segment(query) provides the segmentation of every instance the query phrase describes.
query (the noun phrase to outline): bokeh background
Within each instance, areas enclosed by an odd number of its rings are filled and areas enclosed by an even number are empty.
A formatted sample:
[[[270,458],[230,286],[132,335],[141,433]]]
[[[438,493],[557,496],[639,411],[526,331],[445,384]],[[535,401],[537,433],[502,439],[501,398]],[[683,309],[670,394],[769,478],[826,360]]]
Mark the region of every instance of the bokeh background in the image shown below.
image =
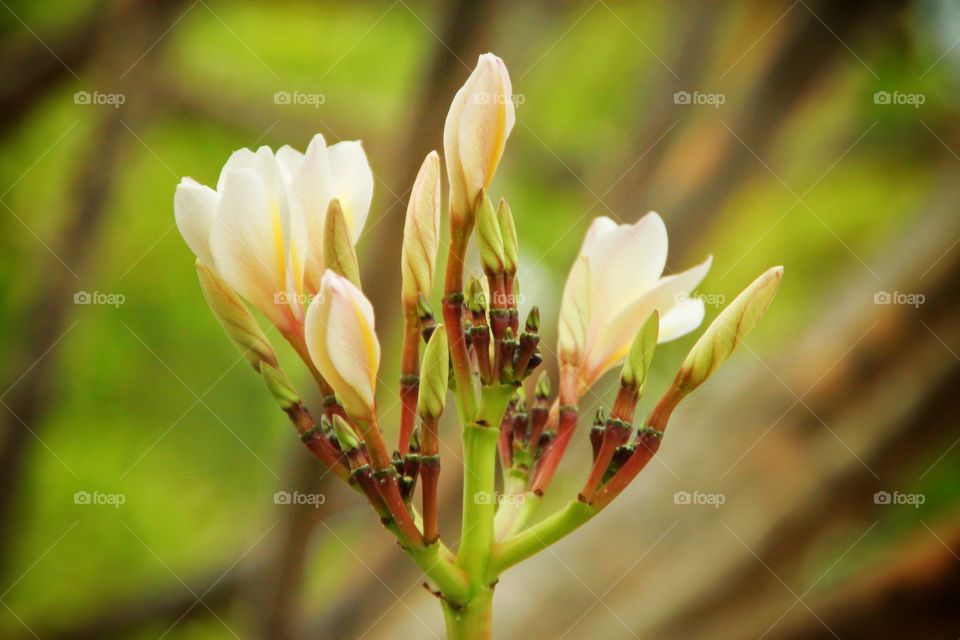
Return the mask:
[[[433,638],[443,633],[438,607],[419,575],[357,497],[323,475],[204,306],[188,251],[173,225],[172,197],[181,175],[212,183],[232,149],[262,145],[305,147],[312,135],[363,140],[377,178],[373,208],[360,246],[363,275],[385,344],[384,380],[397,378],[399,243],[406,196],[424,153],[442,146],[442,122],[451,97],[483,50],[496,51],[512,70],[518,119],[493,191],[510,199],[520,231],[523,293],[542,307],[549,369],[559,291],[589,220],[602,213],[629,222],[652,208],[663,214],[671,234],[671,271],[714,255],[714,268],[699,290],[708,302],[708,319],[767,266],[786,265],[781,291],[766,319],[729,364],[677,412],[658,458],[615,505],[569,539],[505,575],[497,590],[495,625],[500,638],[956,638],[960,633],[960,457],[957,392],[960,388],[960,123],[956,98],[960,71],[960,8],[950,0],[579,2],[155,0],[151,2],[2,0],[0,58],[0,354],[0,636],[7,638]],[[587,473],[588,448],[584,429],[555,482],[547,507],[571,498]],[[656,398],[695,338],[691,335],[659,350],[650,397]],[[456,455],[444,459],[445,533],[455,539],[459,485]],[[274,503],[277,490],[324,495],[323,505],[296,507]],[[611,379],[586,400],[583,413],[612,400]],[[379,390],[388,432],[396,422],[395,394]],[[447,452],[459,449],[455,427],[446,426]]]

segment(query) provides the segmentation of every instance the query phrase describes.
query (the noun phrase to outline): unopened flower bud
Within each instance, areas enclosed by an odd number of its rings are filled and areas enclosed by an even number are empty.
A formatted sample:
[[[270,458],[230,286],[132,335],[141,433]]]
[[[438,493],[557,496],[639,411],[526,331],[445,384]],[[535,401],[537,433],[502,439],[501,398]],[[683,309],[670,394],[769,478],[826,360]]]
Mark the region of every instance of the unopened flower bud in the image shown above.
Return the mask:
[[[283,372],[275,366],[262,361],[260,364],[260,373],[265,385],[282,410],[289,411],[301,403],[301,399]]]
[[[479,191],[491,184],[509,135],[515,122],[515,112],[510,79],[503,60],[488,53],[480,56],[476,67],[453,100],[444,125],[444,152],[450,186],[450,203],[453,225],[468,229],[472,224],[472,209]]]
[[[465,299],[468,307],[472,314],[477,315],[486,313],[487,308],[487,304],[482,282],[472,274],[467,283]]]
[[[633,342],[624,363],[621,374],[621,384],[625,387],[631,387],[636,394],[641,392],[646,381],[649,367],[657,344],[659,332],[659,313],[655,310],[642,325]]]
[[[478,207],[476,223],[477,227],[477,244],[484,272],[488,275],[503,273],[505,264],[504,243],[496,213],[491,202],[486,194],[485,190],[481,190],[478,202]]]
[[[349,452],[357,449],[360,445],[360,441],[353,429],[345,419],[338,414],[334,414],[332,420],[334,433],[342,451]]]
[[[539,333],[540,323],[540,311],[538,306],[533,306],[527,316],[525,323],[524,331],[534,334]]]
[[[196,267],[201,288],[211,310],[230,339],[254,368],[259,370],[262,363],[275,366],[279,363],[271,345],[243,301],[221,278],[199,260],[197,260]]]
[[[324,244],[323,249],[324,267],[344,277],[356,286],[360,288],[360,278],[357,257],[346,219],[339,200],[334,198],[330,202],[325,220],[323,239]]]
[[[320,291],[311,304],[305,317],[305,338],[310,357],[323,377],[330,385],[350,417],[368,419],[374,412],[376,379],[380,358],[380,349],[374,326],[373,306],[360,290],[348,280],[328,269],[322,277]]]
[[[511,210],[505,199],[501,198],[497,212],[497,216],[503,244],[504,266],[505,272],[509,274],[515,274],[518,267],[518,244],[517,233]]]
[[[420,294],[429,296],[432,289],[440,226],[440,176],[439,157],[436,151],[431,151],[422,164],[410,194],[404,227],[401,264],[402,272],[402,295],[404,307],[409,309],[414,307]]]
[[[448,339],[444,330],[438,326],[438,330],[434,331],[426,347],[421,368],[421,377],[418,402],[418,410],[423,419],[436,419],[443,413],[448,386],[449,364]]]
[[[535,387],[535,397],[539,399],[546,399],[550,397],[552,389],[551,388],[550,378],[546,371],[545,371],[540,374]]]
[[[688,393],[708,379],[729,356],[754,327],[763,315],[774,297],[783,274],[783,267],[779,266],[770,269],[759,277],[719,314],[696,343],[684,361],[676,378],[675,385],[684,393]]]

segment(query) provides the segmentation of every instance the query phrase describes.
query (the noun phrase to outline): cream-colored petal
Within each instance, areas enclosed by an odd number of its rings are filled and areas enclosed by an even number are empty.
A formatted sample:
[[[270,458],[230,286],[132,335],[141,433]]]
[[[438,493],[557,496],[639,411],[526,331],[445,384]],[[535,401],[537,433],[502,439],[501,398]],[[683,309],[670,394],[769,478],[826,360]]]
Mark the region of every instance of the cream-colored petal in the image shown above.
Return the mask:
[[[606,216],[600,216],[593,220],[585,235],[580,251],[581,255],[589,253],[598,240],[613,230],[617,228],[618,224],[613,220]]]
[[[266,190],[258,175],[249,169],[234,169],[226,172],[222,179],[222,188],[214,226],[211,235],[211,252],[218,272],[227,283],[273,321],[282,326],[287,316],[285,301],[276,299],[275,294],[286,290],[287,255],[284,243],[282,213],[269,202]]]
[[[174,200],[175,219],[177,226],[187,245],[206,266],[214,269],[214,262],[210,249],[210,236],[219,199],[218,193],[190,178],[183,178],[176,189]]]
[[[327,148],[333,180],[334,197],[339,198],[354,244],[359,239],[368,215],[373,194],[374,179],[372,171],[360,141],[342,141]]]
[[[380,351],[375,329],[372,306],[360,290],[347,280],[331,271],[326,271],[321,282],[320,294],[311,304],[306,316],[306,339],[309,353],[319,371],[330,384],[350,415],[366,415],[373,407]]]
[[[277,162],[279,163],[284,180],[288,183],[299,173],[304,161],[304,154],[300,152],[288,145],[284,145],[277,150],[276,155]]]
[[[703,321],[705,316],[705,306],[702,298],[688,298],[678,303],[661,318],[659,342],[667,342],[681,337],[697,329]]]
[[[333,177],[330,167],[327,147],[324,138],[321,134],[317,134],[310,142],[304,155],[304,160],[299,171],[291,183],[291,190],[299,201],[306,230],[307,238],[305,273],[306,289],[311,294],[318,291],[324,268],[322,252],[323,242],[323,234],[326,212],[333,194]]]
[[[482,54],[479,59],[477,66],[471,77],[474,81],[460,115],[458,141],[460,159],[468,198],[489,186],[492,181],[515,120],[515,110],[509,76],[503,63],[493,54]]]
[[[562,364],[578,364],[582,360],[588,329],[593,311],[590,306],[590,291],[593,280],[591,269],[588,260],[581,256],[575,263],[568,276],[561,301],[558,328],[558,356]]]
[[[591,329],[586,348],[587,355],[584,367],[584,378],[594,381],[606,371],[620,363],[625,356],[634,337],[642,324],[655,309],[660,313],[660,325],[659,342],[664,342],[684,334],[675,332],[686,326],[682,322],[674,327],[674,320],[689,320],[692,316],[679,314],[668,321],[672,310],[689,299],[689,294],[705,277],[712,263],[712,257],[686,271],[663,278],[645,294],[635,300],[616,316]]]

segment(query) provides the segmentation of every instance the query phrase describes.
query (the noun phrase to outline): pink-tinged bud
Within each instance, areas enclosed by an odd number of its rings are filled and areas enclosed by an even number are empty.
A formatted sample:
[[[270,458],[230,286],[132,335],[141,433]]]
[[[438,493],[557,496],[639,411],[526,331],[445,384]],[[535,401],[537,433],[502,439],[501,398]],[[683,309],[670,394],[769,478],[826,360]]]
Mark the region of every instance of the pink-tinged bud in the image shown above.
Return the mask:
[[[320,373],[330,385],[349,415],[359,419],[370,419],[374,414],[376,379],[380,358],[380,347],[375,331],[373,307],[362,292],[346,278],[328,270],[324,272],[318,293],[308,309],[305,320],[305,338],[309,354]]]
[[[658,342],[662,343],[682,336],[699,326],[704,316],[703,300],[689,295],[709,271],[710,259],[691,269],[674,275],[663,275],[667,254],[667,231],[658,214],[652,212],[634,224],[618,224],[605,216],[595,219],[588,231],[577,259],[568,277],[560,308],[558,351],[561,363],[575,370],[577,378],[577,393],[582,395],[603,374],[623,361],[644,321],[656,310],[659,314]]]
[[[719,314],[696,343],[682,364],[674,385],[685,395],[706,381],[733,352],[759,321],[774,298],[783,274],[783,266],[778,266],[768,270],[759,277]]]
[[[495,55],[488,53],[480,56],[476,67],[464,85],[455,95],[446,119],[444,131],[444,149],[450,188],[450,205],[454,223],[466,227],[472,226],[474,205],[481,189],[488,188],[493,179],[507,140],[515,122],[515,112],[510,78],[503,61]]]
[[[422,164],[412,189],[407,209],[404,229],[401,264],[402,268],[402,296],[404,308],[415,311],[420,294],[429,299],[432,290],[440,229],[440,175],[439,156],[436,151],[430,151]]]

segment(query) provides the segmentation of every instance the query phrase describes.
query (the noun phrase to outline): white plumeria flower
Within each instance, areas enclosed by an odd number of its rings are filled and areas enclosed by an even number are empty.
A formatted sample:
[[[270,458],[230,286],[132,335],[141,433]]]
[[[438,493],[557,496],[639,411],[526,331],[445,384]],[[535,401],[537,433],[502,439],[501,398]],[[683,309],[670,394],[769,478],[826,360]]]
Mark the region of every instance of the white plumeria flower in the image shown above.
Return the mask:
[[[489,186],[493,179],[507,140],[515,123],[515,111],[510,78],[505,65],[500,58],[490,53],[480,55],[476,68],[454,97],[444,125],[444,150],[450,189],[450,207],[455,219],[462,219],[469,214],[481,189]]]
[[[380,348],[375,328],[373,307],[362,291],[348,280],[332,271],[328,270],[323,273],[319,294],[312,301],[306,313],[305,328],[306,345],[311,359],[323,377],[330,385],[349,415],[359,419],[368,419],[374,414],[376,380],[380,359]]]
[[[233,153],[222,168],[216,191],[185,177],[178,186],[174,200],[177,225],[187,244],[200,260],[284,331],[298,333],[303,320],[303,309],[306,298],[317,291],[322,270],[322,231],[327,208],[332,198],[339,198],[349,221],[354,242],[359,236],[369,210],[373,178],[360,142],[342,142],[328,148],[320,134],[311,141],[305,155],[285,145],[275,153],[265,146],[254,151],[241,149]]]
[[[405,219],[401,259],[402,287],[402,297],[405,308],[415,311],[420,293],[429,298],[432,289],[440,229],[440,174],[439,157],[436,151],[430,151],[422,164],[411,191]]]
[[[658,214],[651,212],[633,225],[619,224],[604,216],[595,219],[588,230],[578,257],[568,277],[561,302],[558,351],[561,363],[577,371],[577,391],[580,395],[607,371],[622,362],[639,328],[655,309],[660,313],[659,342],[663,343],[685,335],[700,325],[705,315],[703,300],[688,296],[707,274],[712,258],[691,269],[675,275],[661,276],[666,263],[668,240],[665,226]]]

